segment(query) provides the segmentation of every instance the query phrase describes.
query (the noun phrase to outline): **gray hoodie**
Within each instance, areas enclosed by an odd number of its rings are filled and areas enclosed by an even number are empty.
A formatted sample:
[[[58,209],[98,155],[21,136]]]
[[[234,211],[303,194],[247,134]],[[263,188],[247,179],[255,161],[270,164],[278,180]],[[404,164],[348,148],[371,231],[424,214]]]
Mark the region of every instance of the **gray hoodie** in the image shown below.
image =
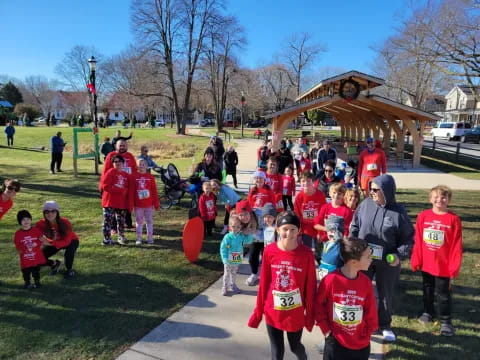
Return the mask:
[[[395,199],[396,186],[394,179],[391,175],[385,174],[372,179],[373,181],[383,192],[386,202],[385,206],[378,205],[373,199],[369,197],[362,201],[356,211],[350,227],[350,232],[351,236],[360,238],[365,240],[369,243],[379,245],[383,247],[382,259],[385,260],[387,254],[395,253],[402,258],[408,257],[410,250],[413,245],[414,229],[403,205],[397,203]]]

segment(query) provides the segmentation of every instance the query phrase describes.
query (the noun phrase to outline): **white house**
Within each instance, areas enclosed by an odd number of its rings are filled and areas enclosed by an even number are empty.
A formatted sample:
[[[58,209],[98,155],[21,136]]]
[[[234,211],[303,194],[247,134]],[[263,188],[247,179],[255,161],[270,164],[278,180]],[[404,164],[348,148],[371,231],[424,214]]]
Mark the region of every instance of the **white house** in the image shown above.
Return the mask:
[[[480,102],[476,101],[471,88],[466,85],[457,85],[445,96],[446,102],[446,107],[444,121],[461,122],[468,122],[474,125],[480,124]],[[480,91],[480,86],[476,86],[475,90],[478,94]]]

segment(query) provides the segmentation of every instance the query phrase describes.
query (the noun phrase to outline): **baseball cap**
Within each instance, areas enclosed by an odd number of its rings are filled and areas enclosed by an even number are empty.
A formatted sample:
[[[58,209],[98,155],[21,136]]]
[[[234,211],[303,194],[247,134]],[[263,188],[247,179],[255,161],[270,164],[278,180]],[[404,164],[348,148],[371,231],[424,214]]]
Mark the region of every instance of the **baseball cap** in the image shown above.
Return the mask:
[[[374,143],[374,141],[373,137],[367,137],[366,139],[366,143]]]
[[[264,172],[262,171],[258,171],[258,170],[254,172],[253,177],[255,178],[259,177],[257,178],[260,178],[266,179],[266,176]]]
[[[300,228],[300,221],[298,217],[294,212],[290,211],[285,211],[280,214],[277,218],[277,222],[276,223],[277,227],[288,224],[296,226],[298,228]]]
[[[235,210],[237,214],[241,213],[242,212],[251,212],[252,210],[247,200],[241,200],[236,203]]]
[[[331,144],[330,140],[323,140],[323,145],[331,145]]]

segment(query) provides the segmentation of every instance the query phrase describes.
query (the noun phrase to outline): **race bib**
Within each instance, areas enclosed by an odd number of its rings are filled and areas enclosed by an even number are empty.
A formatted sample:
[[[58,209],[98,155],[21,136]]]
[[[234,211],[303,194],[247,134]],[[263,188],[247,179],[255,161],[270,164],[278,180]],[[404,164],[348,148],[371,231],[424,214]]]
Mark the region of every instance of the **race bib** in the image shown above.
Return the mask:
[[[357,325],[362,322],[363,312],[363,307],[360,305],[346,305],[335,303],[333,303],[333,321],[343,326],[350,325]]]
[[[282,292],[274,290],[272,291],[274,303],[274,309],[283,311],[288,310],[294,309],[302,306],[302,303],[299,288],[288,292]]]
[[[137,190],[138,197],[140,200],[149,198],[150,196],[149,190],[147,189],[143,190]]]
[[[241,252],[231,252],[228,257],[229,263],[234,264],[241,264],[243,260],[243,253]]]
[[[445,234],[442,230],[428,229],[424,229],[423,234],[423,241],[429,246],[439,248],[444,245],[444,238]]]
[[[129,167],[123,167],[123,169],[121,169],[129,174],[133,173],[132,172],[132,169]]]
[[[323,268],[318,268],[317,277],[318,280],[322,280],[325,276],[329,274],[329,271],[327,269]]]
[[[377,164],[375,163],[369,163],[371,164],[367,164],[367,171],[373,171],[377,170]]]
[[[312,220],[316,217],[317,213],[317,211],[313,209],[304,209],[303,212],[303,218],[306,220]]]
[[[370,243],[369,244],[370,248],[371,246],[372,252],[372,259],[378,260],[382,260],[383,256],[383,248],[382,246]]]

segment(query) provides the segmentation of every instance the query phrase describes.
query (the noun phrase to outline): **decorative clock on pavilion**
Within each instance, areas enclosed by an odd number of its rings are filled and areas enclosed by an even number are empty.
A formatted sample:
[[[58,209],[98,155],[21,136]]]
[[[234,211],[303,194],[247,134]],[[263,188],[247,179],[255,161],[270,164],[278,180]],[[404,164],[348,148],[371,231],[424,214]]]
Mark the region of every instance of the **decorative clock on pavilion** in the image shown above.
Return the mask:
[[[339,96],[341,97],[347,101],[351,101],[357,98],[360,92],[360,84],[352,79],[347,79],[349,80],[342,81],[339,90]]]

